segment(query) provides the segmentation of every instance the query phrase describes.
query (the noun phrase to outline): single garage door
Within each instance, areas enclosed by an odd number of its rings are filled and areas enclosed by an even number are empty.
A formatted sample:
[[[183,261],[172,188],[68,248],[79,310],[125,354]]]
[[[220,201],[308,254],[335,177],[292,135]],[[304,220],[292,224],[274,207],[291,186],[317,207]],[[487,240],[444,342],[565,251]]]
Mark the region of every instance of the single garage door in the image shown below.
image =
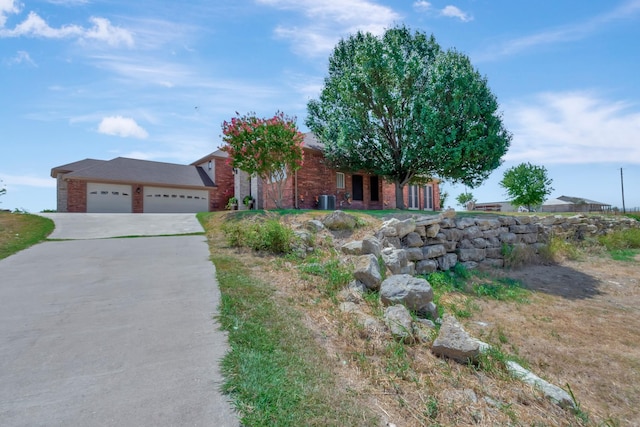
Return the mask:
[[[87,183],[87,212],[92,213],[132,213],[131,185],[106,184],[98,183]]]
[[[204,190],[194,190],[154,187],[144,187],[144,206],[143,208],[145,213],[189,213],[204,212],[208,211],[209,202],[208,201],[208,191]]]

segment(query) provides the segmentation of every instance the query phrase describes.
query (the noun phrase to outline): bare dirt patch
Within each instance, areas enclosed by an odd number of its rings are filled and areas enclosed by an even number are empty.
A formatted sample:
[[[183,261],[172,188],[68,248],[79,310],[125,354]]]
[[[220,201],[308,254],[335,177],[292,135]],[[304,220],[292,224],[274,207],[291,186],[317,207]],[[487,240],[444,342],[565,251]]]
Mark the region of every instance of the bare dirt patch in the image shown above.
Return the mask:
[[[497,327],[505,335],[513,350],[531,364],[531,369],[555,384],[562,386],[569,384],[578,401],[594,420],[612,420],[622,425],[640,425],[640,262],[614,262],[606,256],[591,256],[580,261],[565,261],[556,265],[539,265],[503,272],[507,276],[520,280],[524,286],[536,293],[530,304],[515,304],[484,300],[480,302],[481,310],[467,323],[470,330],[481,337]],[[482,327],[480,321],[489,325]]]

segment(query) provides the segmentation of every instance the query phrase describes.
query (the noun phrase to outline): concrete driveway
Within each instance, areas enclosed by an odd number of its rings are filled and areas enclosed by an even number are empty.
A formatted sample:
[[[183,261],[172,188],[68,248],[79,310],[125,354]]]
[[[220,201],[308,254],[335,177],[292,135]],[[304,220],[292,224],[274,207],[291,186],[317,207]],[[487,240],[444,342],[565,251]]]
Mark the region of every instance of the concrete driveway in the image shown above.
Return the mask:
[[[96,239],[89,236],[130,235],[147,235],[155,228],[159,234],[193,233],[187,224],[198,224],[193,215],[137,215],[130,223],[131,215],[102,214],[97,222],[92,214],[55,214],[56,238],[73,240],[45,242],[0,261],[0,426],[238,426],[239,422],[231,407],[219,390],[221,383],[219,363],[227,349],[226,338],[213,319],[219,300],[218,287],[204,236],[182,236],[115,239]]]
[[[48,238],[53,239],[92,239],[127,236],[155,236],[200,233],[204,231],[194,214],[111,214],[89,213],[42,213],[38,215],[52,219],[56,226],[54,231]]]

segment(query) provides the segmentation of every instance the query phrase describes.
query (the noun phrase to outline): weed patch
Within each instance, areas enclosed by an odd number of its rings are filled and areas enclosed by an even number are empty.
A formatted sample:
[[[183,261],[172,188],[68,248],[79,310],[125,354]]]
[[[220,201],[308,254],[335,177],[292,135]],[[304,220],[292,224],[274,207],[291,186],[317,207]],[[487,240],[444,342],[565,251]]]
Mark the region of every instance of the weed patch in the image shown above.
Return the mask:
[[[275,254],[286,254],[291,253],[296,242],[296,237],[292,229],[282,223],[276,218],[264,218],[254,217],[250,220],[248,219],[225,222],[222,227],[228,245],[232,247],[244,247],[259,251],[266,251]]]

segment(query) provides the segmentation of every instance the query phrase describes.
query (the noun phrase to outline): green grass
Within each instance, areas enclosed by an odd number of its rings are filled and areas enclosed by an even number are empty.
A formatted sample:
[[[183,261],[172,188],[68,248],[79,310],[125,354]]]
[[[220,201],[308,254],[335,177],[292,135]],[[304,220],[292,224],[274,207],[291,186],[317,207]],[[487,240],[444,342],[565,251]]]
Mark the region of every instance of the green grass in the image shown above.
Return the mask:
[[[640,228],[635,228],[622,231],[618,231],[599,237],[598,242],[604,246],[614,260],[630,262],[635,260],[635,256],[640,252]]]
[[[5,258],[44,240],[54,229],[54,224],[52,220],[40,216],[24,213],[18,213],[0,212],[0,259]]]
[[[314,258],[310,258],[298,266],[299,271],[304,275],[306,274],[323,278],[322,290],[324,294],[335,300],[337,297],[337,293],[349,283],[353,277],[352,271],[350,270],[337,259],[321,260]]]
[[[346,396],[336,396],[332,375],[327,367],[331,364],[308,330],[303,325],[296,311],[275,298],[275,292],[272,287],[250,276],[237,258],[215,254],[212,258],[216,266],[222,295],[219,318],[222,328],[228,332],[228,338],[231,349],[223,359],[222,368],[226,380],[222,390],[230,396],[241,416],[241,424],[249,426],[289,426],[376,425],[376,419],[366,411],[357,410]]]
[[[494,278],[487,274],[476,270],[466,270],[462,264],[458,264],[450,271],[437,271],[425,276],[434,291],[434,302],[439,309],[440,315],[447,309],[458,318],[469,318],[477,308],[474,298],[487,298],[502,301],[511,301],[519,303],[528,303],[531,292],[523,288],[519,281],[509,278]],[[444,301],[450,301],[449,294],[458,294],[463,297],[454,299],[454,303]]]

